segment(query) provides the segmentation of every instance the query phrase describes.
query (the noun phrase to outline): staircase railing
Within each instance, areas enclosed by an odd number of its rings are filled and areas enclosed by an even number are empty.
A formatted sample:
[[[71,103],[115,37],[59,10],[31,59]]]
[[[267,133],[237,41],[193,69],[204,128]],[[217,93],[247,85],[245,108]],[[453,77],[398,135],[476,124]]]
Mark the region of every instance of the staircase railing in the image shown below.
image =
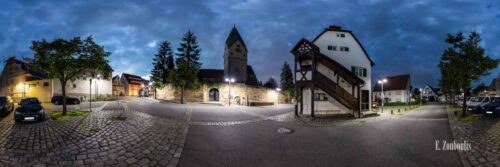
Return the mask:
[[[315,73],[315,83],[324,91],[341,103],[351,109],[355,109],[358,103],[356,98],[351,94],[343,88],[333,81],[319,72],[317,70]]]

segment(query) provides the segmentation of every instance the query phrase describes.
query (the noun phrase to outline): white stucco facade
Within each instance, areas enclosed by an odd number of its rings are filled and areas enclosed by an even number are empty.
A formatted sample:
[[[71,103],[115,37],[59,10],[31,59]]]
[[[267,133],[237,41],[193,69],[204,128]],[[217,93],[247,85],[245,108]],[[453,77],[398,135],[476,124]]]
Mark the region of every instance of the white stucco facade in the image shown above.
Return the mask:
[[[311,88],[307,87],[302,90],[302,104],[297,104],[302,106],[301,110],[303,115],[310,115],[313,103],[314,103],[314,113],[317,114],[327,113],[350,114],[356,115],[358,110],[364,111],[371,110],[371,68],[373,64],[363,49],[361,45],[355,38],[350,31],[329,27],[311,42],[318,47],[320,52],[324,55],[342,65],[347,70],[340,70],[329,62],[316,61],[314,70],[322,75],[332,81],[332,91],[340,93],[337,97],[342,99],[337,99],[328,94],[326,90],[316,87],[314,91],[315,95],[311,95]],[[348,103],[342,103],[337,100],[344,101],[353,97],[357,101],[362,101],[360,110],[355,106],[350,107],[343,105]],[[360,91],[357,84],[353,81],[352,77],[345,78],[341,77],[348,71],[353,74],[358,78],[364,81],[364,84],[359,86]],[[296,73],[296,80],[300,81],[302,76],[308,81],[312,71],[303,70],[303,75]],[[311,66],[312,61],[308,59],[297,61],[302,66]],[[351,97],[342,96],[342,92],[350,94]],[[325,88],[324,83],[321,87]],[[341,87],[336,89],[337,85]],[[344,90],[339,92],[340,89]],[[310,100],[314,97],[314,100]],[[360,83],[360,81],[355,82]]]

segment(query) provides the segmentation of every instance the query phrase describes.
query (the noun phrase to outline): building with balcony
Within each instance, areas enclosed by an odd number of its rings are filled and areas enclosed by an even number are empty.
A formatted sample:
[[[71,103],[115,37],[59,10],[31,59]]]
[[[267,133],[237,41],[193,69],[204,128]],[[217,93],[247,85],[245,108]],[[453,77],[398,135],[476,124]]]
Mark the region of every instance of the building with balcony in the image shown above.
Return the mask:
[[[311,41],[304,39],[300,40],[291,51],[295,58],[294,66],[296,97],[296,115],[309,115],[313,117],[317,115],[342,114],[347,114],[355,116],[360,116],[362,111],[371,111],[371,68],[374,64],[361,44],[351,31],[343,29],[338,26],[331,26],[327,28]]]

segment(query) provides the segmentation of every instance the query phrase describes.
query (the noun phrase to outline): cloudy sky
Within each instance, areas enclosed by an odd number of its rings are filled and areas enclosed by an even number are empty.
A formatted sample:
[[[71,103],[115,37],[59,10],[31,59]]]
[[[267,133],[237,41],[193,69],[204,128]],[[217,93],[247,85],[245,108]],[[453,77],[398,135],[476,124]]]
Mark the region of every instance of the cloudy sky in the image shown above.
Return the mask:
[[[249,50],[249,62],[254,68],[259,80],[266,80],[270,77],[278,78],[280,69],[284,61],[292,62],[291,47],[302,38],[312,39],[326,27],[334,24],[353,31],[375,63],[373,78],[396,74],[411,73],[413,86],[420,86],[427,83],[436,86],[439,73],[437,65],[443,50],[447,47],[444,41],[447,33],[463,32],[468,33],[475,30],[480,33],[483,39],[481,44],[492,58],[500,58],[500,2],[496,0],[421,1],[417,0],[327,0],[323,1],[259,0],[227,1],[213,0],[202,1],[198,0],[184,0],[180,1],[164,0],[155,1],[71,0],[52,1],[26,0],[18,1],[0,0],[0,58],[3,60],[12,55],[19,57],[32,56],[29,46],[32,40],[62,38],[93,35],[97,42],[113,53],[110,59],[115,75],[125,72],[147,77],[152,67],[151,62],[160,41],[167,40],[177,47],[183,34],[190,30],[197,35],[202,51],[201,59],[203,68],[223,68],[223,59],[224,43],[231,28],[235,23],[243,37]],[[489,84],[493,76],[500,72],[499,68],[495,69],[490,76],[484,77],[483,81]]]

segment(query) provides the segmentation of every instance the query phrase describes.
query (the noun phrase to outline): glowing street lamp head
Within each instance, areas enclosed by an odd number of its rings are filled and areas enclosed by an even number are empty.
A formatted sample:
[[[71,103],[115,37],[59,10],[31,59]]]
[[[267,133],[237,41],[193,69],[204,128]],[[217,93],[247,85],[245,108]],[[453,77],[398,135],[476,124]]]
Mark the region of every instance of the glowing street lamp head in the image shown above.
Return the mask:
[[[387,79],[383,78],[385,79],[379,80],[378,81],[379,84],[386,83],[387,83]]]
[[[224,81],[229,82],[229,79],[227,78],[224,79],[226,80]]]
[[[276,88],[276,89],[278,92],[281,91],[281,88]]]
[[[236,81],[234,80],[236,79],[232,78],[231,77],[230,82],[234,83]]]

